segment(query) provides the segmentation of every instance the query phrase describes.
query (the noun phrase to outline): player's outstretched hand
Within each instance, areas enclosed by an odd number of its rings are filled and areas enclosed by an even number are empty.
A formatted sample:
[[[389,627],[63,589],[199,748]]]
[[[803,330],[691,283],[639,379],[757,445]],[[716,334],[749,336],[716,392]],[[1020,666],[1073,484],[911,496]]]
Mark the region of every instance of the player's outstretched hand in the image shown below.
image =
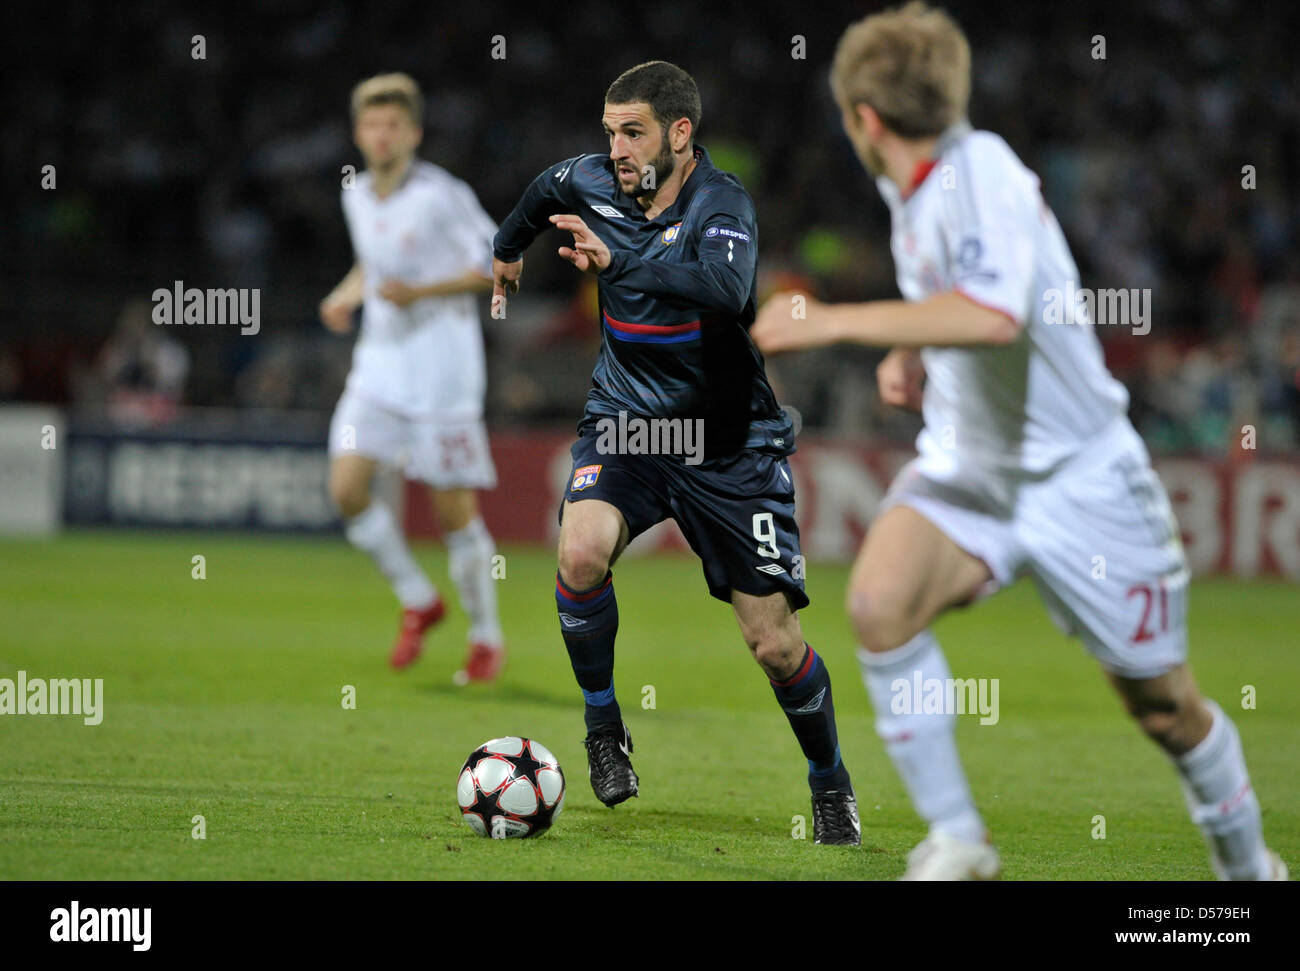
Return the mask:
[[[878,388],[882,400],[887,404],[919,411],[922,405],[925,370],[919,351],[914,348],[895,348],[889,352],[877,367]]]
[[[332,297],[328,297],[321,302],[319,309],[319,314],[325,326],[334,333],[345,334],[351,332],[353,325],[353,315],[355,308],[350,302]]]
[[[550,220],[557,228],[571,232],[574,238],[574,247],[559,247],[558,254],[584,272],[598,273],[610,265],[611,257],[610,251],[603,241],[590,230],[582,219],[573,214],[551,215]]]
[[[493,319],[504,319],[506,314],[507,294],[512,295],[518,293],[523,264],[523,260],[521,256],[517,261],[505,262],[494,258],[492,262],[493,292],[490,314]]]
[[[771,296],[759,311],[749,331],[751,338],[763,353],[775,353],[808,349],[823,346],[833,342],[833,336],[825,325],[822,315],[817,312],[823,305],[808,294],[792,291],[782,291]]]

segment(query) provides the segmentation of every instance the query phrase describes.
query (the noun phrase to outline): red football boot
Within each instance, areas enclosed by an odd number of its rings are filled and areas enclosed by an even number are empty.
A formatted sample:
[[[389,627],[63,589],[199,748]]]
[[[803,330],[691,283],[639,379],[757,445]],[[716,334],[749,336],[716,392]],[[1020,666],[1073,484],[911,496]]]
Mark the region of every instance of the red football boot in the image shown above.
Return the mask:
[[[474,682],[489,682],[495,679],[504,665],[505,653],[504,646],[494,647],[484,643],[472,643],[463,668],[455,673],[452,680],[459,685],[465,685]]]
[[[442,619],[446,609],[442,598],[438,597],[429,607],[422,609],[404,609],[402,616],[401,628],[390,659],[391,666],[395,669],[405,668],[418,659],[421,653],[424,633]]]

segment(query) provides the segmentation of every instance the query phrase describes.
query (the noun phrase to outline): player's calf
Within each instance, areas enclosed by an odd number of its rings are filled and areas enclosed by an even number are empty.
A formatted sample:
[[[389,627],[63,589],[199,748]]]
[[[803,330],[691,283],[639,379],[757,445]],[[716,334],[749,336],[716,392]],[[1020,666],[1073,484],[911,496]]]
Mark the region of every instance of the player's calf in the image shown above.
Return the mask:
[[[1214,720],[1213,712],[1201,695],[1186,666],[1181,666],[1154,679],[1130,679],[1112,675],[1111,680],[1129,713],[1148,737],[1173,757],[1181,756],[1196,746],[1209,732]]]
[[[457,589],[461,605],[470,618],[469,649],[464,666],[453,677],[457,684],[493,681],[504,665],[505,641],[497,610],[496,583],[493,574],[493,563],[496,552],[495,543],[478,511],[475,493],[469,489],[434,490],[435,507],[448,551],[449,572]]]
[[[819,844],[860,845],[861,840],[858,813],[849,773],[841,760],[830,675],[822,660],[810,646],[801,643],[803,651],[801,663],[789,677],[782,680],[769,679],[775,696],[782,708],[808,762],[814,826],[814,841]]]
[[[774,629],[746,630],[742,627],[742,632],[754,658],[767,676],[774,681],[783,681],[794,676],[805,661],[807,648],[796,625],[793,630]]]
[[[803,640],[799,622],[783,592],[757,596],[732,590],[732,603],[740,629],[757,662],[764,670],[808,762],[814,825],[814,842],[822,844],[860,845],[860,823],[849,774],[840,757],[830,675],[820,656]]]
[[[1189,812],[1195,824],[1200,828],[1210,850],[1212,869],[1221,880],[1277,880],[1286,867],[1263,843],[1261,811],[1248,774],[1239,734],[1234,724],[1214,701],[1201,697],[1187,665],[1183,664],[1158,677],[1138,679],[1109,675],[1124,704],[1146,733],[1166,751],[1178,772]]]
[[[555,587],[558,620],[574,674],[584,696],[590,782],[597,797],[609,807],[638,794],[638,780],[630,762],[631,740],[623,723],[613,684],[614,648],[618,627],[618,610],[610,565],[627,542],[628,531],[621,513],[611,504],[595,499],[564,503]]]
[[[562,634],[574,674],[585,699],[584,717],[588,731],[584,744],[588,751],[589,777],[594,793],[603,804],[611,807],[638,794],[639,781],[630,763],[631,739],[623,722],[613,683],[614,645],[618,627],[618,612],[612,576],[608,571],[601,582],[586,590],[571,588],[557,571],[556,582],[556,600]]]

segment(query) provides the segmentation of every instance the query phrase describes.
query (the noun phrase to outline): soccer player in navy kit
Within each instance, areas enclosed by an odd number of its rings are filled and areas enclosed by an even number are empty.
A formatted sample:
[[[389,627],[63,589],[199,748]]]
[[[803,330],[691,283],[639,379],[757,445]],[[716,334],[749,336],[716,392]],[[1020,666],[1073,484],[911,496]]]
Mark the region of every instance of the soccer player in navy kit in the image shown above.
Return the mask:
[[[572,233],[573,243],[558,254],[598,279],[603,342],[573,452],[574,466],[561,514],[556,595],[561,631],[584,697],[590,779],[597,797],[609,807],[638,794],[638,780],[629,758],[633,746],[614,693],[613,672],[618,613],[610,568],[630,540],[665,518],[674,518],[702,562],[710,594],[731,604],[745,640],[771,682],[809,763],[815,842],[858,845],[861,831],[850,779],[840,757],[829,674],[822,660],[803,640],[796,610],[807,605],[787,455],[794,450],[793,429],[765,377],[763,360],[746,332],[755,315],[757,232],[753,203],[736,176],[715,169],[706,150],[692,141],[701,113],[698,90],[689,73],[658,60],[626,70],[608,89],[602,121],[611,145],[608,154],[587,154],[553,165],[534,180],[494,238],[494,316],[504,316],[507,293],[517,293],[524,249],[550,225]],[[703,450],[695,455],[649,453],[630,438],[621,449],[600,433],[603,424],[618,422],[702,421]]]

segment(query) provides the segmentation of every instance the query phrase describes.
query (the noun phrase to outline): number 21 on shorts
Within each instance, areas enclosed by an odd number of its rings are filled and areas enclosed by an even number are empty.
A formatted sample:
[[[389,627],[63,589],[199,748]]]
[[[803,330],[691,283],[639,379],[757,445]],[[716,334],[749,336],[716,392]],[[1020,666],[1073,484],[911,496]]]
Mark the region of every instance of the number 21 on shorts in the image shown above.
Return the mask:
[[[1160,578],[1154,583],[1141,583],[1132,585],[1127,591],[1126,599],[1141,598],[1142,604],[1141,616],[1130,640],[1135,645],[1149,642],[1170,632],[1171,619],[1177,622],[1176,614],[1181,608],[1181,601],[1171,604],[1171,597],[1164,578]],[[1180,596],[1180,589],[1175,589],[1174,596]]]

